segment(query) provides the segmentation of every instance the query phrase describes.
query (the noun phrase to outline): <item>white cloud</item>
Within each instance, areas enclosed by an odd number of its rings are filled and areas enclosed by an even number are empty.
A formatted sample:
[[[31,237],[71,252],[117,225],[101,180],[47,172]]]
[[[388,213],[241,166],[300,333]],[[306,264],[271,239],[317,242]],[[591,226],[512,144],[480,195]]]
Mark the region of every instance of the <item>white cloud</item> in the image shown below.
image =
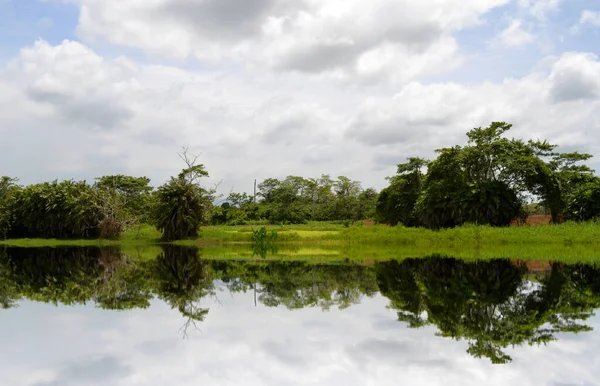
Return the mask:
[[[550,92],[553,99],[558,102],[570,101],[587,100],[595,101],[600,99],[600,63],[597,56],[593,54],[573,53],[565,53],[553,68],[550,76],[550,80],[552,84]]]
[[[337,143],[341,137],[346,103],[358,103],[359,94],[348,95],[342,90],[325,86],[320,82],[288,77],[284,79],[267,75],[213,73],[186,71],[171,67],[137,64],[126,58],[104,59],[80,43],[66,41],[56,47],[40,40],[34,46],[22,50],[21,54],[0,72],[0,119],[7,123],[0,128],[6,135],[0,146],[0,161],[8,166],[2,173],[27,177],[25,183],[56,178],[87,178],[115,172],[150,175],[158,185],[176,172],[180,166],[176,153],[182,145],[188,145],[195,151],[203,151],[202,157],[215,182],[222,179],[239,189],[250,189],[253,179],[294,174],[348,173],[355,165],[341,156],[349,147]],[[288,130],[295,125],[298,130]]]
[[[506,4],[509,0],[488,0],[466,3],[455,0],[438,1],[378,0],[366,2],[359,0],[331,0],[326,2],[314,0],[287,1],[283,0],[210,0],[190,1],[172,0],[156,1],[124,0],[117,3],[107,0],[82,0],[78,31],[82,38],[90,42],[103,39],[111,43],[139,48],[153,54],[182,59],[192,57],[216,63],[227,59],[245,65],[267,66],[275,69],[325,75],[346,80],[364,77],[370,80],[380,78],[403,81],[425,74],[434,74],[451,69],[461,60],[453,32],[480,23],[480,16],[493,8]]]
[[[522,22],[519,20],[512,20],[507,28],[503,30],[500,34],[498,38],[500,43],[505,46],[510,47],[520,47],[529,44],[535,40],[535,36],[530,32],[522,28]]]
[[[533,16],[539,20],[544,21],[549,13],[555,12],[559,9],[560,3],[564,0],[519,0],[518,3],[521,8],[525,9]]]
[[[600,26],[600,12],[596,12],[588,10],[584,10],[580,18],[580,24],[584,25],[585,24],[589,24],[595,26]]]
[[[584,10],[581,14],[578,24],[574,25],[570,28],[570,32],[572,35],[576,35],[587,25],[595,27],[600,27],[600,12],[597,12],[588,10]]]
[[[413,155],[430,157],[434,148],[464,142],[464,133],[472,127],[486,125],[494,119],[515,123],[514,135],[546,139],[600,155],[600,140],[592,132],[600,121],[600,63],[593,54],[571,53],[543,60],[544,65],[521,78],[507,79],[499,83],[476,83],[468,85],[450,82],[428,83],[413,81],[404,86],[374,87],[350,87],[299,74],[268,74],[247,69],[232,73],[183,70],[172,67],[140,64],[123,57],[108,60],[82,44],[68,41],[55,46],[41,40],[25,50],[0,72],[0,135],[0,163],[6,166],[2,173],[22,177],[24,183],[61,178],[90,178],[111,173],[148,175],[159,185],[182,167],[176,153],[182,145],[189,145],[194,152],[203,152],[202,159],[211,174],[208,184],[223,180],[222,190],[251,191],[253,180],[290,175],[317,176],[322,174],[347,175],[377,189],[385,186],[384,177],[394,173],[394,165]]]
[[[396,156],[397,163],[408,156],[421,155],[432,155],[431,149],[465,142],[464,133],[472,127],[484,126],[493,120],[507,121],[514,124],[513,135],[524,138],[547,139],[569,148],[577,148],[600,155],[600,141],[594,133],[600,120],[600,63],[595,55],[578,53],[568,53],[553,60],[548,69],[537,70],[525,77],[517,79],[507,79],[500,83],[485,83],[470,85],[450,83],[425,84],[414,82],[406,86],[392,98],[372,98],[365,103],[348,125],[347,137],[379,149],[376,159],[388,163]]]

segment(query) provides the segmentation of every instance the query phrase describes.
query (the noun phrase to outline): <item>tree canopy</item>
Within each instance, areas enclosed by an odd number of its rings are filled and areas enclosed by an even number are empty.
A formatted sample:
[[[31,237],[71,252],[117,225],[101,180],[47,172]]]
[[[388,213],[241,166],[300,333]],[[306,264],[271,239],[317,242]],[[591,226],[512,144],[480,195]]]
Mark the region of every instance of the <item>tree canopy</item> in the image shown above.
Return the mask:
[[[432,228],[454,227],[467,223],[487,224],[495,226],[505,226],[525,215],[523,209],[528,200],[536,199],[550,211],[554,223],[564,218],[587,219],[597,217],[600,213],[586,197],[592,197],[596,189],[594,173],[588,166],[578,164],[591,158],[590,154],[570,153],[559,153],[556,146],[544,141],[527,141],[505,137],[513,125],[503,122],[493,122],[488,128],[473,128],[467,135],[468,141],[466,146],[454,146],[436,150],[437,158],[431,161],[410,157],[407,163],[398,165],[397,175],[389,178],[390,185],[380,193],[377,204],[377,216],[380,221],[394,225],[401,223],[407,226],[421,226]],[[580,209],[575,213],[575,208],[579,205]]]

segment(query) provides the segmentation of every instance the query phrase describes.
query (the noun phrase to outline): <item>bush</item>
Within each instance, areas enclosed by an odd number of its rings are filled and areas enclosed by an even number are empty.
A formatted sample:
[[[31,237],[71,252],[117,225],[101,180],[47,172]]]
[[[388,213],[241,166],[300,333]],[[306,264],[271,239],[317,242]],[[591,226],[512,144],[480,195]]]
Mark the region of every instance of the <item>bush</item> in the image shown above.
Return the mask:
[[[172,177],[168,183],[158,188],[153,213],[154,225],[163,233],[162,240],[167,241],[178,240],[197,237],[199,228],[207,219],[211,201],[211,194],[198,183],[198,178],[209,175],[204,169],[203,164],[184,169],[177,177]]]
[[[8,237],[73,238],[94,238],[99,236],[100,232],[98,226],[103,217],[100,208],[99,196],[95,190],[85,182],[68,181],[35,184],[18,191],[14,203],[14,222],[8,233]]]

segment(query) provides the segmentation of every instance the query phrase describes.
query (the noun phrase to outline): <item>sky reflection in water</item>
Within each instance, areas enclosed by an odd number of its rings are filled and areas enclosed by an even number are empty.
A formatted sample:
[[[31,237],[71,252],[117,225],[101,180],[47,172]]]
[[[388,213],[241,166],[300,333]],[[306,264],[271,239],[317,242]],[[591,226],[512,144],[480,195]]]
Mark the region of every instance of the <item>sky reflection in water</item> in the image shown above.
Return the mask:
[[[473,265],[450,259],[380,263],[372,267],[308,266],[302,263],[230,263],[202,261],[188,251],[169,250],[155,261],[136,263],[93,251],[70,255],[71,265],[64,264],[63,256],[2,254],[0,272],[2,300],[12,295],[18,307],[0,310],[0,366],[2,384],[36,386],[63,385],[197,385],[393,385],[464,384],[577,385],[596,385],[600,379],[599,338],[600,319],[594,316],[582,321],[598,297],[594,267],[547,265],[548,271],[533,273],[509,261],[483,262]],[[520,345],[505,348],[489,337],[510,338],[536,330],[535,339],[547,332],[548,322],[534,328],[508,322],[537,320],[531,310],[569,331],[574,324],[554,321],[557,316],[594,329],[583,333],[557,332],[547,345]],[[493,364],[489,357],[476,358],[468,349],[492,344],[512,360],[504,364]],[[149,299],[147,309],[130,295],[137,290]],[[119,309],[119,298],[132,308],[122,311],[97,308],[98,304]],[[505,279],[514,273],[514,280],[497,281],[493,273]],[[54,289],[42,286],[53,277]],[[57,305],[34,300],[59,300]],[[412,324],[424,324],[419,328],[408,328]],[[254,282],[258,291],[255,306]],[[451,335],[467,338],[455,341]]]

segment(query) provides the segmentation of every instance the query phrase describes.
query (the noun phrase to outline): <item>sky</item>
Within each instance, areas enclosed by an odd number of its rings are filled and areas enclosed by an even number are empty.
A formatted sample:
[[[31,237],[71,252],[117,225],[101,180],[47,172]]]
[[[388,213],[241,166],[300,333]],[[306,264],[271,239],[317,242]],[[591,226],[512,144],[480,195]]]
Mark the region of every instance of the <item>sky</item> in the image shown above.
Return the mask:
[[[561,334],[546,346],[521,346],[504,350],[514,359],[510,364],[494,365],[487,358],[477,359],[467,353],[468,342],[436,336],[437,328],[430,326],[413,330],[397,320],[396,311],[386,308],[390,301],[378,294],[344,310],[311,308],[290,311],[282,307],[270,308],[260,304],[255,308],[252,293],[231,294],[225,291],[218,294],[216,299],[203,298],[200,306],[210,308],[205,321],[188,330],[188,339],[182,339],[181,328],[185,321],[178,311],[155,299],[147,310],[106,311],[95,308],[93,304],[69,307],[22,301],[18,308],[3,311],[0,321],[0,367],[3,382],[12,386],[197,385],[285,385],[378,386],[407,385],[513,385],[534,386],[597,385],[600,374],[598,350],[600,343],[600,318],[595,316],[585,322],[595,330],[578,334]]]
[[[364,187],[383,188],[398,164],[413,156],[434,158],[434,149],[466,142],[465,132],[497,120],[513,123],[512,136],[525,139],[547,139],[565,151],[576,150],[593,154],[592,167],[600,168],[600,1],[589,0],[259,0],[0,0],[0,175],[16,176],[24,184],[60,179],[86,179],[112,174],[146,175],[156,187],[184,167],[177,154],[186,145],[210,171],[206,186],[220,185],[220,191],[251,191],[255,179],[293,175],[309,177],[344,175],[362,182]]]

